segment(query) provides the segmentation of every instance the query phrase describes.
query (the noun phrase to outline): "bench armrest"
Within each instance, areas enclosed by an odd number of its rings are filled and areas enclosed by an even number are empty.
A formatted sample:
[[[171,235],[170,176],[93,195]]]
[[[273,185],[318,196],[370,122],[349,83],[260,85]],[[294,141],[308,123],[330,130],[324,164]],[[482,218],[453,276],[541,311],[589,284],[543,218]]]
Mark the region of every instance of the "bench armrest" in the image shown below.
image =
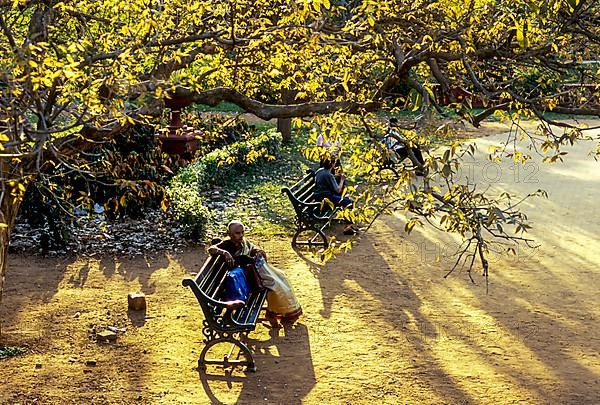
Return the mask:
[[[195,279],[190,278],[186,278],[182,281],[182,285],[189,287],[193,291],[197,298],[200,303],[203,302],[223,308],[235,308],[235,306],[232,307],[232,301],[226,301],[216,300],[210,297],[203,292],[198,286]]]

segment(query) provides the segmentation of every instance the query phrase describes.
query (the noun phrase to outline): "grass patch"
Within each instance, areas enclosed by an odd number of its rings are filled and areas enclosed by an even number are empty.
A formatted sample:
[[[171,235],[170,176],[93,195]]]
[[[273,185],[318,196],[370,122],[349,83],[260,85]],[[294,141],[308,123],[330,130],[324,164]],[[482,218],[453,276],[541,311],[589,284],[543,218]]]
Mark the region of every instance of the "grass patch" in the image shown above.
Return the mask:
[[[0,359],[18,356],[26,352],[27,350],[26,348],[13,346],[0,346]]]
[[[562,114],[550,112],[547,112],[543,114],[545,118],[550,119],[556,121],[579,120],[585,120],[596,119],[600,117],[600,115],[595,116],[585,115],[572,115]]]

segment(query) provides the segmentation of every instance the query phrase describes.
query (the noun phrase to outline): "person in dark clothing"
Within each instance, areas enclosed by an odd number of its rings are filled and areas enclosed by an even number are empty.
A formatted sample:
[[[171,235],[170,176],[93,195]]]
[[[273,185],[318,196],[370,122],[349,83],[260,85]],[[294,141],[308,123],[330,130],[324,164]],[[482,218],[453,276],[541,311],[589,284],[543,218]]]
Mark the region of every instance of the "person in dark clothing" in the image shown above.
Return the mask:
[[[332,167],[332,163],[330,159],[325,159],[321,162],[321,166],[315,174],[315,184],[314,197],[317,201],[321,201],[326,198],[332,202],[336,206],[341,206],[345,207],[354,203],[349,197],[342,195],[345,179],[343,174],[338,182],[331,171]]]
[[[209,255],[221,255],[229,266],[242,265],[254,262],[262,286],[268,290],[266,318],[270,321],[272,326],[276,327],[279,320],[285,323],[294,323],[302,313],[302,309],[294,293],[291,285],[285,273],[268,262],[266,252],[245,238],[245,228],[242,222],[235,220],[229,223],[227,227],[228,238],[224,240],[214,239],[215,243],[208,248]]]
[[[392,160],[396,163],[400,163],[408,157],[417,169],[416,172],[417,175],[423,175],[423,167],[425,163],[422,153],[418,146],[409,146],[408,142],[403,138],[397,130],[398,119],[392,117],[389,122],[390,126],[388,132],[384,138],[384,142],[387,148],[393,153]]]

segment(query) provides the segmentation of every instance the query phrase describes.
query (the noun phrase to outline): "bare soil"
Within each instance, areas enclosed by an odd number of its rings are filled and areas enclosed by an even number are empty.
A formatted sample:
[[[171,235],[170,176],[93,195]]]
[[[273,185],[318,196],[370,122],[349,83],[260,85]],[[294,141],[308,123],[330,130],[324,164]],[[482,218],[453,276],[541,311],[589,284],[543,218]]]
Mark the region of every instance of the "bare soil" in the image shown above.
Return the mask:
[[[2,330],[0,345],[27,347],[25,355],[0,360],[0,403],[164,404],[294,404],[298,403],[367,404],[483,404],[516,403],[547,404],[594,404],[600,397],[600,337],[598,333],[600,269],[600,212],[597,207],[600,178],[597,164],[586,155],[591,145],[583,145],[570,156],[568,166],[538,166],[534,175],[516,178],[513,170],[501,168],[512,180],[494,177],[494,186],[519,191],[544,187],[550,191],[550,199],[527,203],[536,227],[532,235],[542,246],[536,250],[522,249],[513,257],[492,256],[489,293],[478,270],[473,273],[476,283],[472,285],[463,270],[443,279],[454,260],[448,256],[454,240],[426,229],[405,236],[402,215],[382,217],[368,233],[360,235],[355,249],[325,264],[292,250],[288,237],[258,241],[270,255],[271,261],[287,273],[305,310],[297,325],[273,330],[262,320],[249,340],[257,362],[257,372],[209,368],[205,374],[196,370],[197,359],[202,347],[201,312],[192,293],[181,285],[181,279],[199,270],[206,256],[203,248],[133,258],[82,256],[67,259],[11,254],[0,315]],[[127,312],[127,293],[136,291],[145,292],[149,308],[143,313]],[[95,341],[95,333],[109,326],[125,329],[112,344]],[[484,176],[490,182],[490,167],[475,166]]]

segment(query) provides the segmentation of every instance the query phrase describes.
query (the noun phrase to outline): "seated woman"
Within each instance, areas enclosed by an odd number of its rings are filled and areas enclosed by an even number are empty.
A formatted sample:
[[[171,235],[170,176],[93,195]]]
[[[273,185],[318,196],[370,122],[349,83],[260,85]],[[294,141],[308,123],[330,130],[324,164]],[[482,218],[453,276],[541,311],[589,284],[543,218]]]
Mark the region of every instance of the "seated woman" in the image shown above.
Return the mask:
[[[277,325],[277,320],[292,323],[297,320],[302,313],[302,309],[285,274],[280,270],[270,265],[267,261],[266,253],[244,237],[244,225],[239,221],[233,221],[228,224],[228,234],[229,238],[222,241],[209,247],[208,252],[212,255],[221,255],[230,266],[234,266],[236,259],[243,255],[254,257],[256,269],[261,281],[262,285],[269,290],[267,296],[267,307],[266,316],[273,326]]]
[[[389,120],[390,127],[384,138],[384,142],[386,146],[392,153],[391,160],[392,158],[393,163],[400,163],[408,157],[416,168],[416,174],[419,176],[423,176],[424,171],[423,170],[425,163],[421,151],[417,145],[409,146],[408,143],[397,130],[398,122],[397,118],[393,117]]]
[[[330,200],[335,206],[341,206],[345,207],[354,203],[351,199],[345,196],[342,196],[342,192],[344,187],[345,177],[341,176],[339,183],[332,172],[332,162],[328,159],[324,159],[321,163],[321,167],[315,172],[315,181],[314,196],[315,200],[320,201],[326,198]]]

